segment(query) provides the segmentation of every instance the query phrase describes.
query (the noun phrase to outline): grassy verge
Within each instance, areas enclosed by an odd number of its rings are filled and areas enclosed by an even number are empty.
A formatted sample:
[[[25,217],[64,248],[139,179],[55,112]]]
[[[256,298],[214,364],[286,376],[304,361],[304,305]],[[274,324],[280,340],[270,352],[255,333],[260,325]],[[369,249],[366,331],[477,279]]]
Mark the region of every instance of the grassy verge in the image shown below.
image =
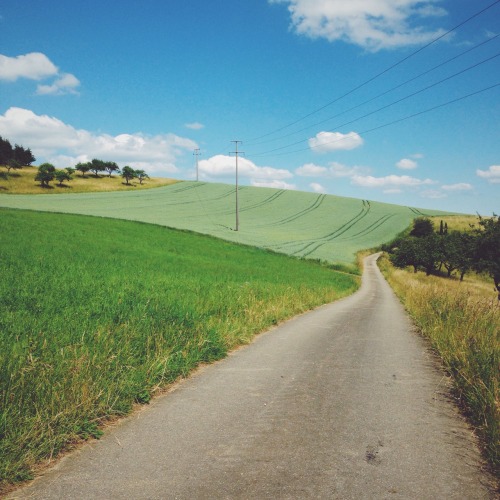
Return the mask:
[[[485,288],[480,282],[470,279],[463,283],[457,281],[431,276],[427,277],[422,273],[415,274],[408,271],[394,269],[386,258],[380,258],[379,264],[387,279],[406,307],[425,336],[429,338],[433,347],[441,357],[447,370],[453,378],[455,389],[469,416],[483,440],[487,457],[498,473],[500,464],[500,309],[491,286]]]
[[[219,359],[235,346],[249,342],[256,333],[291,316],[353,292],[359,286],[359,278],[318,264],[229,243],[209,237],[133,222],[82,216],[0,209],[0,216],[0,374],[0,487],[29,478],[35,465],[56,455],[70,444],[100,433],[99,427],[105,420],[128,413],[134,404],[147,402],[157,389],[186,374],[200,363]]]
[[[65,182],[61,185],[56,181],[51,182],[48,188],[41,187],[40,183],[35,181],[35,177],[38,170],[36,167],[25,167],[17,171],[11,171],[8,175],[4,168],[0,169],[0,190],[0,194],[49,194],[99,192],[141,190],[173,184],[179,181],[166,178],[154,178],[146,179],[142,185],[136,180],[130,181],[130,185],[126,185],[125,180],[120,177],[115,175],[110,177],[106,175],[100,175],[97,177],[90,173],[87,173],[84,178],[78,173],[73,176],[73,180]]]

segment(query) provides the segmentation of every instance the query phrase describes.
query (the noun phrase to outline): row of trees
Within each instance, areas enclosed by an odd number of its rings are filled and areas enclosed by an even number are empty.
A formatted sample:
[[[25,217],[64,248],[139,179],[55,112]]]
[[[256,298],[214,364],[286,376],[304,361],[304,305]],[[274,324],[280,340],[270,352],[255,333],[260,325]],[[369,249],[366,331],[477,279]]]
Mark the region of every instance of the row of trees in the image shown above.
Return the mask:
[[[95,159],[90,162],[84,163],[78,163],[75,168],[69,167],[62,170],[57,170],[51,163],[44,163],[38,167],[38,171],[35,177],[35,182],[40,182],[43,187],[48,187],[53,180],[57,180],[61,186],[63,182],[72,180],[76,171],[80,171],[83,178],[88,171],[93,172],[96,177],[99,177],[99,172],[107,171],[110,178],[113,172],[119,174],[125,179],[127,186],[132,179],[137,178],[141,185],[145,179],[149,178],[148,174],[143,169],[135,170],[129,166],[124,166],[121,171],[115,162],[107,162]]]
[[[495,215],[491,218],[479,218],[477,227],[471,227],[471,231],[467,232],[455,231],[448,232],[447,225],[441,223],[439,233],[435,232],[432,221],[425,218],[415,219],[412,230],[408,236],[397,239],[385,248],[391,255],[391,260],[396,267],[403,268],[411,266],[415,272],[422,270],[428,275],[445,273],[449,277],[458,272],[461,281],[468,271],[486,272],[493,280],[500,299],[500,216]]]
[[[3,139],[0,135],[0,164],[6,168],[9,173],[11,169],[18,169],[30,165],[36,160],[30,149],[26,149],[16,143],[13,147],[8,139]]]

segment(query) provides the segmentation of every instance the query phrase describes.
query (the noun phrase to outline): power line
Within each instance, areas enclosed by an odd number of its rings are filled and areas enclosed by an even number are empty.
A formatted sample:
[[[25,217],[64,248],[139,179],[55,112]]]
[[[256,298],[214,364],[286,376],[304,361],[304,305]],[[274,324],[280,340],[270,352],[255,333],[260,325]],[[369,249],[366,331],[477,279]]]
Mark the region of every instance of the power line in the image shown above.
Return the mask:
[[[200,150],[199,148],[195,148],[193,154],[195,156],[196,160],[196,180],[198,183],[199,179],[199,170],[198,157],[201,155]]]
[[[255,141],[274,134],[292,126],[328,107],[355,92],[400,65],[445,37],[472,20],[485,12],[500,2],[500,0],[496,0],[491,4],[472,15],[443,34],[435,38],[426,44],[375,75],[347,92],[322,106],[286,125],[267,133],[250,140]]]
[[[349,112],[359,108],[384,96],[436,70],[455,60],[500,37],[500,33],[488,39],[450,58],[427,70],[381,93],[363,102],[325,119],[292,132],[282,136],[252,144],[255,145],[265,144],[286,138],[327,122],[335,118],[343,115]]]
[[[349,121],[338,125],[334,128],[340,128],[349,125],[362,119],[375,114],[415,96],[440,84],[458,76],[496,58],[500,56],[500,52],[486,59],[468,67],[447,77],[416,91],[379,108]],[[266,151],[257,154],[262,155],[285,149],[292,146],[302,143],[304,139],[302,139],[293,143]]]
[[[375,131],[410,119],[427,113],[435,110],[458,102],[482,93],[500,86],[500,81],[498,83],[460,97],[432,107],[427,109],[404,117],[358,133],[365,135]],[[323,143],[317,146],[311,146],[307,148],[303,148],[298,150],[272,154],[267,154],[267,153],[252,155],[253,157],[268,156],[277,156],[296,153],[306,151],[345,140],[345,138],[338,139]]]

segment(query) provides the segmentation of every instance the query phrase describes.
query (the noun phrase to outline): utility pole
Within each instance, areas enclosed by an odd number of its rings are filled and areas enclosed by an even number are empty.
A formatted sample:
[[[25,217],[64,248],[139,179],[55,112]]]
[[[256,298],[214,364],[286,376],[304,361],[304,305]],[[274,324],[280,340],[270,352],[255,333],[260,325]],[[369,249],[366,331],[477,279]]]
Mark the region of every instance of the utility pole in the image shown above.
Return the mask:
[[[235,151],[230,153],[235,155],[236,163],[236,189],[235,206],[236,222],[235,231],[239,231],[239,222],[238,195],[238,155],[244,154],[244,152],[239,151],[238,148],[238,144],[242,143],[242,141],[236,140],[230,141],[234,143],[235,143]]]
[[[199,179],[198,159],[198,157],[201,153],[199,148],[196,148],[193,153],[193,154],[196,158],[196,181],[200,180]]]

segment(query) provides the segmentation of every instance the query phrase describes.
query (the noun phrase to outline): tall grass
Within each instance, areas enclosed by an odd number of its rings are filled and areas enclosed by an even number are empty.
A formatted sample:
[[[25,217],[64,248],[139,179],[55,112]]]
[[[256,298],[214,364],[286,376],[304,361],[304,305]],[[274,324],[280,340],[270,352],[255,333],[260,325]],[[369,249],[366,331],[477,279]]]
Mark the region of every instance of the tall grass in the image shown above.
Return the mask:
[[[491,292],[491,286],[488,295],[482,287],[438,277],[426,277],[423,273],[415,274],[407,271],[394,269],[387,259],[380,259],[380,265],[389,282],[399,296],[425,336],[429,338],[433,347],[443,359],[444,365],[452,377],[456,391],[484,442],[486,454],[498,471],[500,464],[500,309],[495,294]]]
[[[99,425],[108,419],[129,412],[134,403],[146,402],[157,389],[186,374],[200,363],[219,359],[237,345],[248,342],[258,332],[291,316],[353,292],[360,278],[344,273],[339,273],[313,262],[303,261],[206,237],[145,224],[91,217],[0,209],[0,485],[29,478],[36,463],[54,456],[72,442],[99,434]]]

